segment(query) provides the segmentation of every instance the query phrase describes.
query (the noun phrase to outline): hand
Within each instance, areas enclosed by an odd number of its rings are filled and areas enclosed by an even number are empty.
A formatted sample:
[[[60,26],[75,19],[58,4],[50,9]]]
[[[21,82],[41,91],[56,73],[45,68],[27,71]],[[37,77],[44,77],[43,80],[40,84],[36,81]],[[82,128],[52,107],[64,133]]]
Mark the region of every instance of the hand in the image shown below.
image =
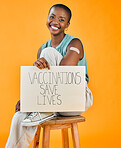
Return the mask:
[[[50,67],[48,63],[45,59],[46,58],[41,57],[43,58],[38,58],[33,64],[33,66],[35,66],[39,68],[39,69],[43,69],[46,68],[50,69]]]
[[[20,100],[19,100],[16,105],[15,109],[15,113],[16,112],[20,111]]]

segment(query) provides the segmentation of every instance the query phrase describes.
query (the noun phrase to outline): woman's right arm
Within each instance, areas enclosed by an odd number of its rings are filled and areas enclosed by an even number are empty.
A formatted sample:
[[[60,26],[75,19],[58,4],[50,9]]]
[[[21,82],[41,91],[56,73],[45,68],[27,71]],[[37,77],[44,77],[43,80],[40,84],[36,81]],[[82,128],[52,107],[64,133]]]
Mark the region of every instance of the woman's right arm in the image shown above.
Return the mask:
[[[41,46],[38,51],[37,55],[37,59],[40,57],[41,51],[42,46]]]

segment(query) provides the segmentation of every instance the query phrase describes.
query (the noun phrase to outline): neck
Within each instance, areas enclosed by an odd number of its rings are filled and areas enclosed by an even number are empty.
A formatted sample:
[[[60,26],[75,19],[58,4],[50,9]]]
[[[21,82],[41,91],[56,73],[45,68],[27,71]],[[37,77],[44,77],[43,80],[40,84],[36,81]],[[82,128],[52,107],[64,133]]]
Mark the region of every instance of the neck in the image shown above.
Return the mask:
[[[65,33],[62,33],[58,35],[52,35],[51,33],[51,47],[52,47],[56,48],[61,42],[63,39],[65,35]]]

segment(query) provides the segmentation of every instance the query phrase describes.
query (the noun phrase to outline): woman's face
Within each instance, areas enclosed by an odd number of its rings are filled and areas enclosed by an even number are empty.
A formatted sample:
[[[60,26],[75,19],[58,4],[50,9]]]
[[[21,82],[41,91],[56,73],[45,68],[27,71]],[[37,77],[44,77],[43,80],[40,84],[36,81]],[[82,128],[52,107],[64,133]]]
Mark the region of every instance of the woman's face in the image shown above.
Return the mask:
[[[64,33],[65,28],[69,28],[68,27],[70,23],[68,22],[69,18],[69,15],[67,11],[62,8],[58,7],[53,7],[50,12],[48,16],[47,22],[46,24],[51,34],[56,35],[63,33]]]

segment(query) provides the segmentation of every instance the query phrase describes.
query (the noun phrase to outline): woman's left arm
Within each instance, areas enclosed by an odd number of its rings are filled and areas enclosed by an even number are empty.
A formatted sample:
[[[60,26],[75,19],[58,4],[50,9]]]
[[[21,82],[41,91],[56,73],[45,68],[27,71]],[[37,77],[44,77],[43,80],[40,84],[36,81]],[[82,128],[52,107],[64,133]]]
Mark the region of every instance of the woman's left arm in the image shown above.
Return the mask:
[[[76,66],[77,65],[79,60],[83,58],[83,47],[81,41],[78,39],[73,39],[70,43],[67,48],[67,53],[66,54],[60,63],[60,66]],[[75,48],[77,49],[73,49],[73,47]]]

